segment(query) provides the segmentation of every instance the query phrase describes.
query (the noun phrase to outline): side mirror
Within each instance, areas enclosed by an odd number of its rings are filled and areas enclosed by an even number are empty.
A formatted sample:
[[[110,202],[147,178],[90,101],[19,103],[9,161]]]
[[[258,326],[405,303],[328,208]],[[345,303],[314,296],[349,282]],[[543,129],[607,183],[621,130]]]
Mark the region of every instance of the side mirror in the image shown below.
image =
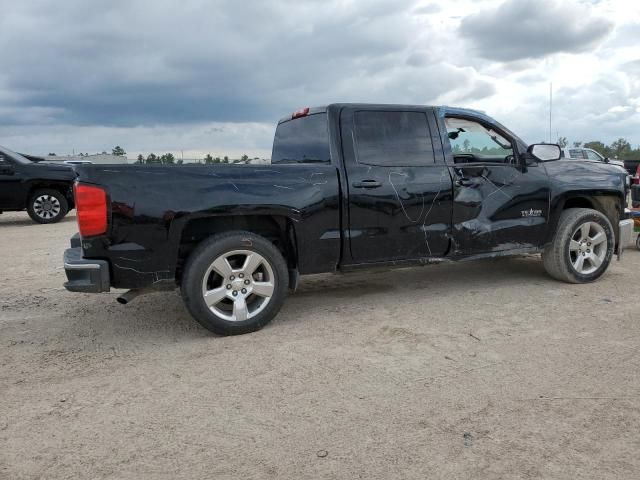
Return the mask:
[[[556,144],[534,144],[528,147],[527,152],[534,157],[540,161],[548,161],[559,160],[561,157],[561,148]]]
[[[607,157],[606,157],[602,160],[606,163],[610,163],[610,159]]]

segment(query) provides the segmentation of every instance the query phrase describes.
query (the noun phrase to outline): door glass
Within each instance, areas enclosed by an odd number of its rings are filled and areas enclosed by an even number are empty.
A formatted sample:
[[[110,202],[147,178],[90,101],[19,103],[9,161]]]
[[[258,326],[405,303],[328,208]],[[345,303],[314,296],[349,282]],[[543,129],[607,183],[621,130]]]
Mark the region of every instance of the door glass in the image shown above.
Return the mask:
[[[590,160],[602,161],[603,159],[595,152],[590,150],[586,150],[587,158]]]
[[[360,164],[390,167],[411,166],[423,166],[435,163],[434,154],[426,114],[422,112],[364,111],[355,112],[354,129],[356,160]]]
[[[505,138],[493,130],[484,126],[480,123],[464,119],[454,118],[446,118],[445,121],[448,136],[454,157],[466,158],[466,161],[491,162],[493,161],[503,163],[513,154],[513,150],[510,141]]]
[[[575,159],[584,159],[586,158],[582,149],[571,149],[569,150],[570,158]]]

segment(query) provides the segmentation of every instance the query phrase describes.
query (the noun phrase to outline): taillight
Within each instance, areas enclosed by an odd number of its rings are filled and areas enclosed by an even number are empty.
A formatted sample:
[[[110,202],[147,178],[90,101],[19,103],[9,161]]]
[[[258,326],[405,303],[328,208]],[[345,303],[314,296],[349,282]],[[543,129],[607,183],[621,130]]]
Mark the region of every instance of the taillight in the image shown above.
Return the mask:
[[[74,187],[75,203],[77,214],[77,218],[80,234],[83,237],[99,235],[104,234],[107,230],[107,203],[106,192],[101,188],[77,183]]]
[[[640,184],[640,163],[637,168],[635,176],[633,179],[633,184],[637,184],[636,185]]]
[[[292,114],[292,119],[295,119],[309,115],[310,109],[309,107],[305,107],[296,111]]]

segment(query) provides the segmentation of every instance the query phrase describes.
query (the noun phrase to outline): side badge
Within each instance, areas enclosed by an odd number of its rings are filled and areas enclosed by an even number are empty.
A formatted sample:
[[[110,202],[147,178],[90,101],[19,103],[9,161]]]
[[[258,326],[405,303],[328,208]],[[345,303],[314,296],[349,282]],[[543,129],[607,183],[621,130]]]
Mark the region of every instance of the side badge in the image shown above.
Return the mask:
[[[530,210],[525,210],[521,211],[522,218],[523,217],[542,217],[543,213],[542,210],[538,209],[528,209]]]

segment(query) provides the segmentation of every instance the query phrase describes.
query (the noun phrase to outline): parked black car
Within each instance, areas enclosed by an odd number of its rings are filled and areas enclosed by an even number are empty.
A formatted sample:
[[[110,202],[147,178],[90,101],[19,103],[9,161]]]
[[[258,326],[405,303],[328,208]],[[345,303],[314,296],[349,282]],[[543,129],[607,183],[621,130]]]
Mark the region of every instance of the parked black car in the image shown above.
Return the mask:
[[[553,278],[580,284],[598,279],[607,268],[615,251],[620,253],[630,241],[632,225],[625,208],[629,189],[626,171],[604,163],[561,159],[558,145],[528,145],[494,119],[473,110],[416,106],[337,104],[326,107],[302,110],[278,122],[270,166],[165,167],[161,166],[75,166],[79,179],[75,190],[80,234],[65,253],[66,289],[77,292],[106,292],[112,287],[134,289],[119,298],[124,304],[140,292],[179,287],[188,310],[204,327],[221,334],[238,334],[260,329],[278,313],[288,289],[295,290],[299,275],[377,267],[390,267],[542,252],[545,268]]]
[[[70,209],[74,209],[74,200],[72,192],[72,187],[75,176],[72,167],[65,165],[55,165],[42,162],[33,162],[22,155],[0,146],[0,214],[4,211],[16,211],[27,210],[31,218],[37,223],[46,224],[54,223],[63,219]]]

